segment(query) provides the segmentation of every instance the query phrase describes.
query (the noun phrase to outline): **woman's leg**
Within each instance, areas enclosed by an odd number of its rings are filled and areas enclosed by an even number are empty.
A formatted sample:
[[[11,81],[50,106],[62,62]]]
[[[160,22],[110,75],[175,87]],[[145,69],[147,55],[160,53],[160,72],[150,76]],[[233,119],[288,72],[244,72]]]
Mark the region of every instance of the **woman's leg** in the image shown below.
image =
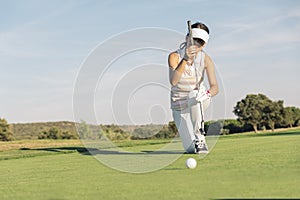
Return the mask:
[[[188,102],[190,113],[191,120],[193,125],[193,131],[194,133],[198,133],[200,128],[202,128],[202,126],[201,124],[203,120],[203,127],[204,125],[204,112],[208,107],[210,103],[210,101],[209,99],[202,102],[201,103],[196,100],[196,98],[198,91],[196,90],[190,92],[188,98]]]
[[[173,118],[175,122],[177,128],[184,148],[187,153],[194,153],[195,151],[195,147],[194,143],[195,137],[193,130],[193,123],[192,125],[189,109],[185,109],[181,111],[177,110],[172,110]]]
[[[208,147],[206,143],[205,137],[204,124],[204,111],[208,106],[210,102],[210,99],[205,100],[201,102],[197,102],[196,98],[198,91],[193,91],[189,93],[188,100],[189,109],[192,125],[193,123],[193,132],[195,136],[195,140],[194,142],[195,148],[195,152],[198,153],[208,153]]]

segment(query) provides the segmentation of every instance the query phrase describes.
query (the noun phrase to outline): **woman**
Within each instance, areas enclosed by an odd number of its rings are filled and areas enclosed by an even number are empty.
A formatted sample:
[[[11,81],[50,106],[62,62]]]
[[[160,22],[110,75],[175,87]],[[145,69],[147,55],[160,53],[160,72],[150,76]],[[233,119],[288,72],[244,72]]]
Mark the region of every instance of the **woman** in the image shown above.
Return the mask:
[[[174,120],[182,141],[184,149],[188,153],[208,153],[208,148],[206,142],[203,121],[203,111],[207,108],[211,101],[211,97],[215,96],[218,92],[218,84],[216,78],[213,61],[203,50],[209,39],[209,29],[205,24],[197,22],[190,27],[192,27],[193,45],[189,39],[189,35],[187,35],[186,40],[177,51],[170,53],[168,58],[169,68],[169,75],[171,86],[171,107]],[[203,81],[204,77],[204,73],[206,73],[209,84],[209,90],[205,89]]]

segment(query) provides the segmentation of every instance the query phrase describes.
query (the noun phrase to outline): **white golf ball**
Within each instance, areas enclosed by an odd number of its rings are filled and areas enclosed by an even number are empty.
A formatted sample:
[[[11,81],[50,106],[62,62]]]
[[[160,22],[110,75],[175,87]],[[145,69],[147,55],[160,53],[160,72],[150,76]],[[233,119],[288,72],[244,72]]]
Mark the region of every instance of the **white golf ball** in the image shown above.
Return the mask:
[[[197,165],[197,161],[193,158],[188,158],[186,161],[186,167],[192,169],[194,169]]]

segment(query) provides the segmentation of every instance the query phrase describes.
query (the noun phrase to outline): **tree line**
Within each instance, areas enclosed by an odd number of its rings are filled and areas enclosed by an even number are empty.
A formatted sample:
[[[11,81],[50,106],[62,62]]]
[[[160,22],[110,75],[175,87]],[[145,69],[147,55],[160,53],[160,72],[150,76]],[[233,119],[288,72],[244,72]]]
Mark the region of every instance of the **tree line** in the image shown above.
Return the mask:
[[[275,128],[289,127],[298,126],[300,125],[300,109],[292,106],[288,107],[284,107],[283,102],[285,101],[281,100],[277,101],[273,101],[264,94],[248,94],[245,98],[237,102],[236,106],[234,108],[233,112],[237,117],[237,121],[243,126],[251,126],[256,133],[260,129],[264,130],[265,129],[271,129],[273,132]]]
[[[0,118],[0,141],[6,141],[24,139],[71,139],[86,138],[95,139],[103,137],[106,137],[111,140],[142,139],[169,138],[173,138],[179,134],[173,120],[165,125],[155,125],[151,124],[147,125],[126,125],[120,126],[112,124],[110,125],[90,125],[84,122],[77,123],[64,121],[60,122],[31,123],[23,124],[9,124],[4,118]],[[206,132],[212,123],[218,123],[220,128],[220,133],[216,134],[227,134],[238,133],[248,131],[254,131],[270,129],[274,131],[276,128],[300,126],[300,109],[294,106],[284,107],[282,100],[277,101],[273,101],[264,94],[248,94],[245,98],[237,102],[232,112],[237,116],[237,119],[232,119],[218,120],[218,122],[212,121],[205,122]]]

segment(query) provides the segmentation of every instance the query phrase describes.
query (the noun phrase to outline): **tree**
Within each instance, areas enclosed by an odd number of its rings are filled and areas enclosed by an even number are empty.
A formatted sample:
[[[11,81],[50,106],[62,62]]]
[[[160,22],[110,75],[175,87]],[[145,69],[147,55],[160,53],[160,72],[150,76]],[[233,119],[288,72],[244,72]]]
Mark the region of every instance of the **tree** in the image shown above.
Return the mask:
[[[300,120],[300,109],[295,107],[285,107],[283,113],[283,124],[289,126],[289,127],[293,127],[293,126],[298,124]]]
[[[267,125],[274,131],[276,122],[278,124],[280,124],[283,120],[283,113],[284,109],[283,102],[282,100],[274,102],[270,100],[266,100],[266,103],[264,108],[263,109],[263,119],[265,124]]]
[[[263,116],[263,111],[265,107],[265,105],[269,103],[270,99],[265,95],[261,94],[248,94],[245,98],[238,102],[237,103],[233,111],[236,116],[237,114],[238,120],[244,124],[249,123],[253,128],[256,133],[260,124],[261,125],[264,121]]]
[[[294,126],[300,126],[300,109],[299,108],[295,108],[294,113],[295,119],[294,117],[295,121]]]
[[[4,118],[0,118],[0,141],[9,141],[13,140],[13,134],[10,128],[10,126]]]

